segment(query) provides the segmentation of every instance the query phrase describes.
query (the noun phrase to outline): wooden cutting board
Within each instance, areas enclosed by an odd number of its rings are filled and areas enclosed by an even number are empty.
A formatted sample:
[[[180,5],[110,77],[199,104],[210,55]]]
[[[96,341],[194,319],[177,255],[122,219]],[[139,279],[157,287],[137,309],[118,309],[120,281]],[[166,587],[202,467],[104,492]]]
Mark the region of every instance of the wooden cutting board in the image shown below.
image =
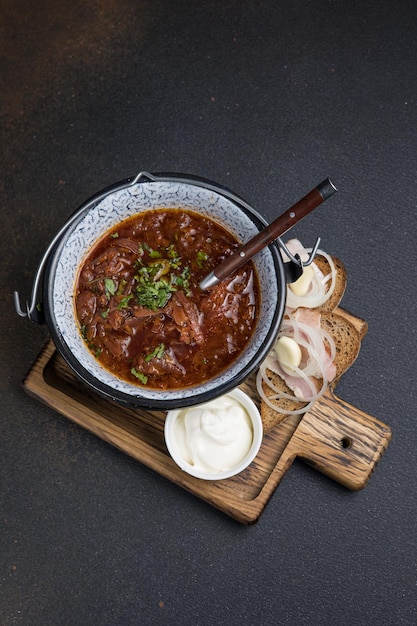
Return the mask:
[[[194,478],[183,472],[169,456],[164,440],[165,412],[125,408],[100,397],[83,384],[71,371],[50,341],[46,345],[23,382],[25,390],[31,395],[114,446],[243,524],[255,523],[295,458],[299,457],[326,475],[350,489],[356,490],[364,487],[391,439],[391,430],[388,426],[337,397],[331,388],[323,396],[305,416],[289,416],[264,436],[260,451],[252,464],[239,475],[222,481],[205,481]],[[354,324],[363,338],[367,330],[366,322],[341,309],[336,310]],[[249,394],[258,406],[260,401],[256,390],[255,375],[241,385],[242,390]]]

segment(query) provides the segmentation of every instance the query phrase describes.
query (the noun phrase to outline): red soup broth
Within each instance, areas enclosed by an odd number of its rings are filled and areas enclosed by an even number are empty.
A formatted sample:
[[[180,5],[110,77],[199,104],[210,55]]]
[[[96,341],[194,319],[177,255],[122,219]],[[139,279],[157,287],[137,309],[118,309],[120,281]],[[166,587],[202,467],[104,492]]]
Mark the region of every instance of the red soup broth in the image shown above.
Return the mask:
[[[214,221],[191,210],[173,209],[154,209],[129,218],[108,231],[93,247],[80,267],[75,294],[75,307],[82,335],[89,348],[102,365],[116,376],[131,383],[155,389],[172,390],[200,384],[214,377],[236,360],[247,345],[255,328],[260,301],[259,282],[252,262],[248,262],[230,277],[208,291],[199,290],[199,282],[241,244],[231,233]]]

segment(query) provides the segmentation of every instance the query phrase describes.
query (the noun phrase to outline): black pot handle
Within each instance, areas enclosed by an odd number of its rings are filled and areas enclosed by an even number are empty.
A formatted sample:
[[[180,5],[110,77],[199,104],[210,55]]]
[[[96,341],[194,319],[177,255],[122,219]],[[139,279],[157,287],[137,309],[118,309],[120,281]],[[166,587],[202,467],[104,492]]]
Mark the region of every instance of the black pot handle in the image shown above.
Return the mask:
[[[26,300],[24,307],[22,307],[20,296],[18,291],[14,291],[13,296],[15,309],[18,315],[22,317],[26,317],[31,321],[40,324],[44,323],[45,320],[42,303],[39,299],[43,284],[44,274],[49,258],[54,249],[69,228],[79,217],[84,212],[94,203],[98,202],[107,195],[112,188],[116,186],[122,188],[123,186],[128,187],[135,184],[141,178],[147,178],[154,181],[154,176],[146,172],[141,172],[133,179],[132,178],[105,189],[92,197],[72,214],[66,221],[54,237],[44,253],[38,266],[33,283],[30,300]]]
[[[303,262],[298,254],[294,255],[290,252],[280,237],[277,240],[278,244],[290,260],[284,263],[285,277],[287,283],[294,283],[303,274],[303,268],[311,264],[316,256],[318,248],[320,244],[320,237],[318,237],[306,262]]]

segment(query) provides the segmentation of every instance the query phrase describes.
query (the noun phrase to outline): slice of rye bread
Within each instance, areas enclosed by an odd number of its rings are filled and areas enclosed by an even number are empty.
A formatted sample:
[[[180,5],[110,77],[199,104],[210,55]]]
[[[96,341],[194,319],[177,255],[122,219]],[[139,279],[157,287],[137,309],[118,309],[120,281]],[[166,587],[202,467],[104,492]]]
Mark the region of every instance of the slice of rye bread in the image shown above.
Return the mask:
[[[330,335],[335,343],[336,353],[334,361],[336,368],[336,376],[330,385],[334,386],[339,379],[355,361],[360,351],[361,341],[359,333],[353,324],[344,317],[336,313],[325,311],[321,311],[321,325]],[[286,414],[274,410],[261,399],[261,416],[265,434],[273,428],[285,418]],[[299,401],[294,397],[294,399],[290,399],[270,400],[282,409],[289,410],[297,410],[307,405]],[[292,395],[292,392],[281,378],[277,375],[267,370],[267,374],[275,386],[282,391]],[[268,397],[274,395],[273,391],[263,383],[263,390]]]
[[[340,303],[345,292],[347,281],[347,272],[345,267],[341,261],[337,257],[331,256],[333,262],[336,270],[336,278],[334,291],[327,301],[316,309],[320,311],[333,311]],[[314,263],[326,277],[331,271],[329,263],[325,257],[318,254],[314,259]]]

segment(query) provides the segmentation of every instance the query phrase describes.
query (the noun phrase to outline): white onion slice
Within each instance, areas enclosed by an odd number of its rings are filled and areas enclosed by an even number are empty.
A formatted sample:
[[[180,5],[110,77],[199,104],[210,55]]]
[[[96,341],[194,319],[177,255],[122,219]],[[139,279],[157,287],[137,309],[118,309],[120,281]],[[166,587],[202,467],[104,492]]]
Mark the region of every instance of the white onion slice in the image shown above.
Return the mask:
[[[310,393],[301,397],[284,392],[277,388],[268,377],[267,369],[286,380],[272,351],[259,369],[256,381],[258,393],[264,402],[272,409],[282,414],[302,414],[308,411],[323,394],[327,388],[329,382],[327,372],[329,363],[333,363],[336,352],[335,344],[331,336],[321,327],[315,327],[297,319],[297,313],[288,310],[283,320],[279,335],[292,337],[300,346],[307,357],[303,359],[304,363],[294,370],[293,376],[302,379],[308,386]],[[303,404],[298,409],[290,410],[281,408],[273,402],[274,399],[278,401],[283,398],[297,401]],[[321,380],[321,388],[317,391],[311,377]],[[272,393],[268,396],[265,392],[263,387],[264,383]]]
[[[317,266],[313,263],[311,264],[315,272],[314,276],[308,291],[305,295],[301,296],[297,295],[287,286],[287,293],[286,306],[290,309],[295,309],[301,306],[311,308],[315,308],[320,306],[330,298],[334,291],[336,284],[336,269],[333,260],[329,254],[319,248],[316,254],[324,257],[330,265],[330,273],[324,276]],[[312,252],[312,248],[306,248],[305,251],[307,254]]]
[[[273,402],[274,398],[278,400],[286,397],[294,400],[296,397],[281,393],[267,396],[263,388],[263,381],[268,385],[270,381],[262,376],[261,370],[259,369],[256,380],[257,390],[261,398],[272,410],[285,415],[300,415],[309,411],[320,396],[323,395],[325,389],[324,384],[316,395],[312,397],[310,401],[306,404],[304,403],[300,408],[291,410],[289,409],[283,409]]]

